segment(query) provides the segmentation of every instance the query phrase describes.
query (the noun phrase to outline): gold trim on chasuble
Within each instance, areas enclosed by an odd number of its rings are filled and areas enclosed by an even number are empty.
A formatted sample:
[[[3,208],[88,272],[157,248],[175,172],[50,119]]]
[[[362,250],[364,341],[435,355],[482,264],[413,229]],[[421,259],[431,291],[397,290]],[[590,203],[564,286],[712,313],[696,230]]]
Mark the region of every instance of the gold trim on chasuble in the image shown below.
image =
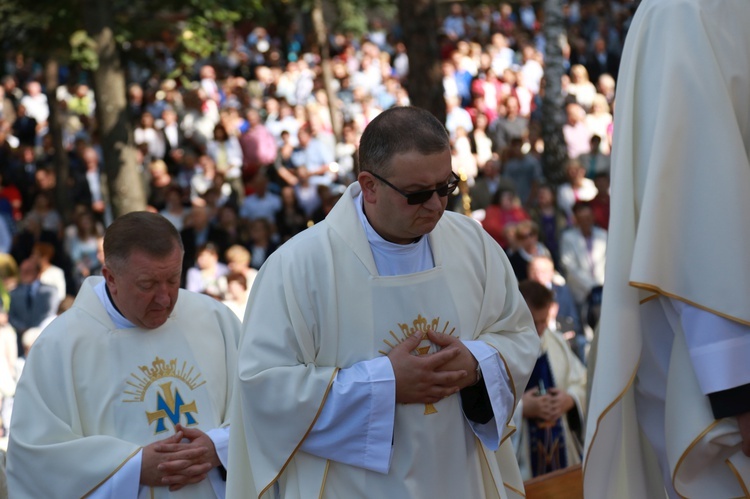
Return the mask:
[[[742,324],[746,326],[750,326],[750,322],[718,311],[697,303],[675,294],[667,292],[656,286],[650,284],[631,281],[629,285],[636,288],[648,291],[671,298],[676,299],[694,307],[734,322]],[[643,303],[653,297],[649,297],[640,303]]]
[[[142,447],[139,447],[130,455],[114,470],[105,478],[98,484],[83,496],[82,495],[82,499],[84,499],[88,497],[92,494],[102,485],[118,472],[127,462],[135,456],[141,451]]]
[[[715,420],[699,434],[683,452],[678,460],[671,477],[672,481],[673,488],[678,495],[683,499],[690,499],[687,497],[680,493],[677,489],[675,481],[678,471],[682,464],[684,460],[690,452],[706,434],[712,430],[719,422],[719,420]]]
[[[429,322],[420,313],[417,318],[413,320],[411,326],[407,323],[398,323],[401,335],[400,338],[392,329],[388,332],[395,342],[395,344],[391,344],[386,338],[382,340],[391,350],[397,345],[403,342],[414,334],[419,333],[423,341],[426,340],[428,331],[438,332],[452,336],[455,331],[455,327],[447,332],[450,323],[446,320],[442,331],[439,331],[440,321],[439,317],[434,318]],[[430,341],[429,344],[422,346],[422,344],[415,349],[417,356],[426,356],[434,352],[433,345]],[[438,412],[433,404],[429,403],[425,405],[424,415],[434,414]],[[382,355],[387,356],[389,352],[378,350]]]
[[[279,478],[298,451],[302,443],[306,438],[314,426],[322,411],[323,407],[331,388],[339,368],[334,368],[334,370],[322,399],[316,415],[300,441],[279,471],[275,478],[265,487],[262,490],[258,496],[258,499],[262,497]],[[330,462],[327,460],[325,474],[321,487],[321,495],[327,474],[328,466]]]
[[[510,430],[507,435],[500,440],[500,445],[501,445],[518,430],[514,425],[510,424],[513,419],[513,415],[518,403],[517,393],[516,392],[514,379],[506,361],[502,353],[493,345],[488,345],[496,350],[505,367],[506,373],[509,379],[510,385],[514,400],[513,409],[509,414],[508,418],[505,423],[505,427]]]
[[[602,412],[597,419],[596,428],[590,442],[586,448],[589,452],[586,452],[586,458],[582,470],[582,476],[585,478],[586,469],[590,455],[590,450],[593,446],[599,431],[602,420],[621,400],[633,384],[638,371],[640,359],[636,364],[632,374],[629,380],[623,389],[607,407]]]
[[[504,487],[523,497],[526,497],[524,492],[520,491],[514,487],[502,481],[502,476],[498,477],[493,476],[492,470],[487,457],[487,452],[490,452],[494,456],[494,451],[487,451],[479,438],[475,436],[475,446],[482,462],[481,466],[485,468],[492,478],[492,482],[495,487],[495,492],[497,497],[502,497],[497,487],[498,479],[499,478]]]
[[[323,499],[323,495],[325,487],[327,481],[327,477],[330,465],[331,460],[327,460],[321,485],[318,498]]]
[[[168,430],[165,420],[169,419],[172,423],[173,427],[180,423],[184,415],[185,422],[184,426],[194,426],[198,424],[196,417],[198,410],[195,400],[187,402],[183,397],[178,388],[172,388],[173,381],[168,381],[169,378],[179,380],[192,391],[204,385],[206,381],[199,378],[203,375],[199,372],[194,374],[194,366],[188,369],[187,362],[183,362],[181,367],[177,368],[177,359],[171,359],[169,363],[157,356],[150,366],[138,366],[144,377],[132,372],[131,376],[136,381],[126,380],[127,385],[134,387],[135,391],[126,389],[124,393],[130,398],[122,399],[124,403],[144,402],[148,391],[152,384],[157,383],[160,390],[156,395],[156,403],[154,411],[146,411],[146,416],[149,426],[156,422],[155,434],[163,433]]]
[[[750,498],[750,492],[747,487],[741,475],[736,468],[728,458],[725,462],[733,473],[740,484],[744,494],[742,497],[744,499]]]
[[[513,492],[520,496],[525,498],[526,496],[525,492],[519,490],[505,482],[503,482],[503,486]]]
[[[714,427],[718,425],[721,420],[715,420],[699,434],[683,452],[675,467],[672,477],[672,484],[675,491],[682,499],[690,499],[677,490],[675,481],[679,469],[687,456],[693,449]],[[741,476],[729,459],[728,458],[725,462],[738,481],[743,491],[744,495],[737,499],[745,499],[750,498],[750,492]]]

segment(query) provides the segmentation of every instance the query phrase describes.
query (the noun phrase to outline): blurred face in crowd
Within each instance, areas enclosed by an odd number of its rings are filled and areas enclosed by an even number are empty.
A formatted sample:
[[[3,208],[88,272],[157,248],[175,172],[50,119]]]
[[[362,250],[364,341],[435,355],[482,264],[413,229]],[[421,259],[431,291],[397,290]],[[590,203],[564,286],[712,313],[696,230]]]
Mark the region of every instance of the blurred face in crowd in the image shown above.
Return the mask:
[[[134,250],[123,264],[112,267],[105,265],[102,271],[113,300],[118,309],[124,317],[137,326],[148,329],[158,328],[165,323],[175,306],[177,300],[181,277],[183,252],[176,243],[173,251],[165,258],[156,258],[138,250]]]
[[[153,115],[149,112],[144,112],[141,116],[141,124],[142,128],[153,128],[154,124],[154,119]]]
[[[592,230],[594,225],[594,221],[593,210],[589,207],[581,207],[575,211],[574,216],[575,216],[576,224],[584,235],[590,234]]]
[[[39,270],[38,264],[32,259],[27,259],[22,262],[19,269],[19,279],[21,283],[26,284],[31,284],[38,278]]]
[[[176,114],[173,110],[169,109],[165,109],[162,113],[162,120],[164,121],[165,125],[170,125],[176,123],[177,119],[177,115]]]
[[[205,249],[198,254],[196,262],[199,269],[211,269],[215,268],[218,262],[218,256],[215,252],[211,250]]]
[[[529,307],[538,334],[541,338],[548,326],[548,321],[550,310],[551,305],[547,305],[546,307]]]
[[[528,278],[538,282],[546,286],[550,285],[554,276],[554,265],[552,261],[546,258],[535,258],[529,263],[528,270]]]
[[[516,233],[516,239],[521,247],[527,252],[531,253],[534,249],[538,242],[538,237],[536,231],[531,228],[527,226],[518,226]]]
[[[543,207],[551,206],[554,200],[553,193],[550,188],[545,186],[540,188],[537,192],[537,202],[538,206]]]

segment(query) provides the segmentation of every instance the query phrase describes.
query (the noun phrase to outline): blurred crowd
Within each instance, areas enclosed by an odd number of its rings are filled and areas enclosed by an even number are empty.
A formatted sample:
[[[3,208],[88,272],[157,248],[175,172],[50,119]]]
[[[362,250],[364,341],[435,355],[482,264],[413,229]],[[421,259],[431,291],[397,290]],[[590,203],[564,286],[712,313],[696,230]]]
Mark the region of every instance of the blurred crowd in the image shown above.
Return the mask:
[[[409,58],[398,25],[373,15],[367,34],[330,33],[334,103],[324,87],[321,62],[303,19],[277,31],[259,25],[227,32],[229,50],[198,63],[186,82],[166,77],[176,67],[174,43],[169,39],[143,44],[144,58],[126,58],[128,114],[149,209],[165,215],[181,233],[185,247],[183,286],[221,299],[241,317],[256,273],[269,254],[291,237],[324,218],[348,184],[356,180],[358,139],[370,120],[388,107],[410,105],[408,88]],[[523,0],[495,5],[445,4],[437,31],[447,115],[446,123],[453,145],[454,170],[466,181],[448,206],[473,216],[507,252],[519,280],[532,279],[555,291],[556,306],[550,307],[549,327],[564,334],[583,362],[601,295],[609,204],[609,162],[617,72],[623,41],[637,4],[634,0],[571,0],[564,4],[566,35],[563,50],[565,73],[561,82],[567,120],[562,130],[568,150],[567,181],[561,185],[549,184],[542,170],[541,108],[544,91],[545,45],[542,2]],[[111,220],[90,73],[64,66],[58,89],[43,89],[40,64],[17,48],[5,52],[0,92],[0,393],[11,398],[23,356],[45,323],[70,304],[84,278],[100,272],[102,233]],[[69,177],[57,179],[55,145],[49,132],[50,98],[57,100]],[[55,207],[55,185],[64,181],[73,209],[68,215]]]

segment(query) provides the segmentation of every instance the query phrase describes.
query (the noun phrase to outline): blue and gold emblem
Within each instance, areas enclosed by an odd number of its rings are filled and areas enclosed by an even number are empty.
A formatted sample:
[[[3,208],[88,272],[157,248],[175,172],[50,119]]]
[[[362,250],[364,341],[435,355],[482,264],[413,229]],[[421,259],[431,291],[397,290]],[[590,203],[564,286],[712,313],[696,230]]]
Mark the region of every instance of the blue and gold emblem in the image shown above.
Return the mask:
[[[191,391],[203,385],[206,381],[201,379],[201,373],[194,373],[194,367],[188,368],[186,361],[178,368],[176,359],[171,359],[168,363],[157,356],[150,366],[139,366],[142,375],[131,373],[131,377],[136,381],[128,380],[127,384],[136,390],[124,390],[129,397],[123,402],[144,402],[149,394],[153,392],[152,385],[156,384],[155,407],[153,411],[146,411],[146,416],[149,426],[155,423],[155,435],[167,431],[167,419],[171,422],[173,426],[181,423],[185,426],[192,426],[198,424],[196,417],[198,411],[195,400],[186,401],[185,397],[181,394],[179,386],[185,387]]]

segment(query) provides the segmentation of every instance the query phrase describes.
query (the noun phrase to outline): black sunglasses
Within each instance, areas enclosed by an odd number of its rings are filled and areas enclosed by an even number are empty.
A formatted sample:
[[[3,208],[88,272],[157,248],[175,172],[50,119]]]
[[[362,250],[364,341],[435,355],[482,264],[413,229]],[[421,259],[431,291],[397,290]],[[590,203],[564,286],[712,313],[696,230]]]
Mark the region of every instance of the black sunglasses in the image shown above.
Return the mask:
[[[459,183],[459,177],[453,172],[451,172],[452,177],[451,181],[434,189],[418,191],[410,193],[405,192],[395,186],[382,177],[371,171],[369,171],[370,174],[406,198],[408,205],[416,205],[425,203],[432,197],[433,193],[437,193],[439,197],[444,197],[454,192]]]

